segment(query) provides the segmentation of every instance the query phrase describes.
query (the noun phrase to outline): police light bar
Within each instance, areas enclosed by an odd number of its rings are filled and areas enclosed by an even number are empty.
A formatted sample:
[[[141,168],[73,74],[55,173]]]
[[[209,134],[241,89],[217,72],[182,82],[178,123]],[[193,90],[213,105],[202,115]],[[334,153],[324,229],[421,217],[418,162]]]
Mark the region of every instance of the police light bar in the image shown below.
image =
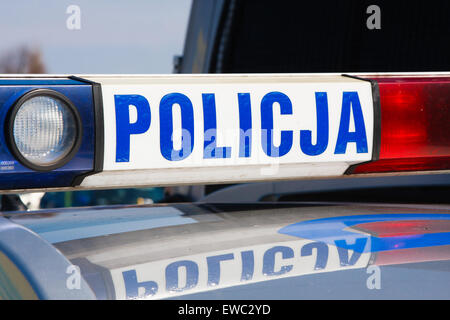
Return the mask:
[[[405,77],[393,76],[368,76],[379,86],[379,91],[381,110],[381,116],[378,120],[380,133],[377,153],[379,153],[378,160],[365,164],[355,166],[347,173],[370,173],[445,170],[450,170],[450,75],[430,76],[422,75]]]
[[[233,183],[253,181],[391,174],[450,172],[450,74],[420,74],[355,75],[327,74],[191,75],[122,75],[44,76],[26,77],[0,75],[0,120],[4,128],[0,134],[0,190],[14,192],[30,189],[58,189],[73,188],[84,189],[199,184]]]

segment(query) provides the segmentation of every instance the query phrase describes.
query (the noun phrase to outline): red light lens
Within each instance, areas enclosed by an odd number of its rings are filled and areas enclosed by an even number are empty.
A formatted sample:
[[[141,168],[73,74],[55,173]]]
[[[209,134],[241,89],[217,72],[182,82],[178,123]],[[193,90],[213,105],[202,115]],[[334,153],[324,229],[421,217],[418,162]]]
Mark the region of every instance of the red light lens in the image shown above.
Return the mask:
[[[368,77],[378,82],[380,96],[381,116],[380,160],[356,166],[351,173],[371,173],[409,171],[444,170],[450,169],[450,77],[375,77]]]

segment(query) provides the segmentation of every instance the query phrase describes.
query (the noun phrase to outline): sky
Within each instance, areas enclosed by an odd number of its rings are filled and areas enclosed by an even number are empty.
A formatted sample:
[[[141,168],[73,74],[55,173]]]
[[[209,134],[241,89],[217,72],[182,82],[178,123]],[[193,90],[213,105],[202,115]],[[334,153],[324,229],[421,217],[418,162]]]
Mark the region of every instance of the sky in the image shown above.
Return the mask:
[[[173,73],[173,56],[182,54],[192,0],[97,0],[93,1],[83,0],[15,0],[0,2],[0,28],[1,32],[0,57],[23,45],[39,49],[42,53],[47,73],[59,74],[106,73]],[[78,6],[80,14],[75,11],[66,12],[71,5]]]

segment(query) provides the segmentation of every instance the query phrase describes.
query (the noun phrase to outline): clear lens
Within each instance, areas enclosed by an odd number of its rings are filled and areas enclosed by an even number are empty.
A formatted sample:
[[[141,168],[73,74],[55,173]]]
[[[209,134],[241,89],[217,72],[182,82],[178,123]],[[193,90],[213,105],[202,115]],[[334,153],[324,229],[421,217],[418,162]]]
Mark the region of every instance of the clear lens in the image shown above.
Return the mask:
[[[77,132],[75,116],[67,104],[61,100],[50,96],[36,96],[23,103],[16,114],[13,126],[13,136],[17,147],[22,156],[27,160],[32,163],[39,166],[48,166],[53,164],[66,156],[71,150],[75,142]]]

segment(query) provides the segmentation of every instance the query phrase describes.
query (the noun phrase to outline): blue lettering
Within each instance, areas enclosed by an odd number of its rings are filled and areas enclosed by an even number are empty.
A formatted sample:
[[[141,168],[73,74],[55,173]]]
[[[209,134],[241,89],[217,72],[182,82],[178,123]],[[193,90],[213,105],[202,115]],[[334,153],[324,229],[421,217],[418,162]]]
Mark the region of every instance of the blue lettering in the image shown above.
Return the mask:
[[[293,265],[286,265],[281,267],[279,271],[274,271],[275,265],[275,257],[276,253],[282,253],[282,259],[288,259],[294,257],[294,251],[290,247],[282,246],[276,246],[270,249],[269,249],[264,253],[263,262],[263,274],[271,276],[280,275],[284,274],[292,270]]]
[[[208,274],[208,286],[211,286],[218,285],[220,280],[220,261],[233,260],[234,258],[233,252],[229,254],[225,254],[216,256],[208,257],[207,256]]]
[[[306,154],[312,156],[320,155],[325,151],[328,145],[329,133],[329,124],[328,111],[327,92],[315,92],[316,102],[317,126],[317,138],[315,146],[312,143],[312,132],[309,130],[300,130],[300,146],[302,151]]]
[[[367,238],[357,238],[354,244],[349,245],[345,239],[334,241],[337,248],[341,266],[352,266],[357,262],[361,255],[365,247],[367,242]],[[353,250],[353,255],[349,258],[348,254],[348,250]]]
[[[130,136],[133,134],[141,134],[145,132],[149,129],[151,121],[151,112],[149,104],[146,98],[140,95],[114,95],[115,101],[116,123],[116,162],[129,162],[130,146]],[[135,106],[137,111],[137,119],[135,123],[130,123],[129,106],[131,105]]]
[[[191,154],[194,146],[194,116],[192,104],[188,97],[180,93],[171,93],[166,95],[161,99],[160,106],[160,147],[162,156],[166,159],[172,161],[176,161],[183,160]],[[175,150],[173,146],[173,104],[179,104],[181,111],[182,139],[182,145],[180,150]]]
[[[252,279],[253,278],[254,270],[254,255],[253,251],[243,251],[242,253],[241,251],[242,264],[242,268],[241,281],[247,281]]]
[[[271,157],[281,157],[290,151],[293,141],[293,132],[290,130],[281,130],[281,142],[279,147],[274,146],[273,141],[273,105],[276,101],[280,106],[280,115],[287,115],[292,114],[292,104],[288,96],[280,92],[270,92],[264,96],[261,102],[261,108],[262,146],[263,149],[266,154]]]
[[[326,266],[328,258],[328,251],[329,251],[328,247],[325,243],[321,242],[313,242],[315,243],[311,243],[304,245],[301,249],[301,256],[308,256],[312,255],[312,250],[316,248],[317,255],[315,267],[315,270],[324,269]]]
[[[178,261],[172,263],[167,266],[165,271],[166,283],[166,291],[182,291],[193,288],[197,285],[198,281],[199,273],[198,266],[195,262],[188,260],[184,260]],[[180,267],[184,267],[186,271],[186,283],[184,287],[180,288],[179,283],[178,271]]]
[[[152,281],[142,282],[138,282],[136,272],[135,270],[129,270],[131,271],[126,271],[122,273],[125,285],[126,293],[126,298],[135,298],[139,297],[139,288],[143,288],[144,292],[143,297],[148,296],[152,296],[156,294],[158,290],[158,286],[156,282]]]
[[[337,141],[334,154],[345,154],[348,142],[356,142],[357,153],[367,153],[368,151],[367,139],[363,115],[359,98],[357,92],[344,92],[343,95],[342,107],[340,123]],[[349,132],[350,118],[350,107],[354,118],[355,132]]]
[[[204,121],[204,158],[231,158],[231,147],[216,147],[216,138],[217,134],[216,121],[216,113],[215,98],[214,94],[202,94],[203,103]]]
[[[245,157],[247,158],[251,156],[252,132],[251,108],[250,95],[249,93],[238,93],[239,114],[240,124],[240,144],[239,157]]]

